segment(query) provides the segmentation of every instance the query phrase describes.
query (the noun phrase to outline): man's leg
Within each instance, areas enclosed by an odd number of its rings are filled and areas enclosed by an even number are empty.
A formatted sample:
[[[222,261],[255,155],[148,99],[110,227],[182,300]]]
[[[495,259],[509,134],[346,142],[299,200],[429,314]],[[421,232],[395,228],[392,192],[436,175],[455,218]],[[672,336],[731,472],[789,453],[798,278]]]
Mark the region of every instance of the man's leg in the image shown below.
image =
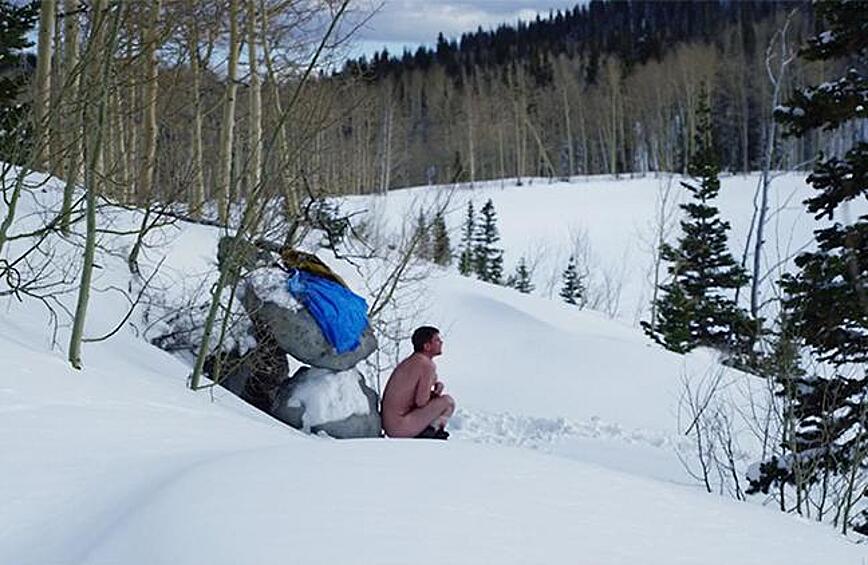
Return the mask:
[[[453,414],[455,409],[455,404],[454,399],[448,395],[444,395],[438,398],[444,398],[448,400],[448,408],[438,417],[432,422],[431,426],[437,430],[445,429],[447,423],[449,419]]]
[[[436,428],[442,418],[443,422],[441,427],[445,426],[445,422],[448,418],[454,412],[455,404],[454,400],[448,395],[444,395],[432,399],[427,405],[404,416],[403,421],[403,426],[406,433],[405,437],[415,437],[429,426]]]

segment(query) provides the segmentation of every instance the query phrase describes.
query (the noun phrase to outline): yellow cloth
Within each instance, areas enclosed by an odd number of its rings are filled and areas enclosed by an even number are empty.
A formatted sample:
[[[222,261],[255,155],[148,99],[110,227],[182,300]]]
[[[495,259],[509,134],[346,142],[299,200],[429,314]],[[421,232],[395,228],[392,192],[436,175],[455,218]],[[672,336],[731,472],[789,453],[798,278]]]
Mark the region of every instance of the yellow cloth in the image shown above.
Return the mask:
[[[346,288],[349,288],[343,279],[332,271],[326,264],[313,254],[312,254],[286,247],[281,252],[281,260],[286,268],[292,268],[306,271],[313,274],[333,281],[341,285]]]

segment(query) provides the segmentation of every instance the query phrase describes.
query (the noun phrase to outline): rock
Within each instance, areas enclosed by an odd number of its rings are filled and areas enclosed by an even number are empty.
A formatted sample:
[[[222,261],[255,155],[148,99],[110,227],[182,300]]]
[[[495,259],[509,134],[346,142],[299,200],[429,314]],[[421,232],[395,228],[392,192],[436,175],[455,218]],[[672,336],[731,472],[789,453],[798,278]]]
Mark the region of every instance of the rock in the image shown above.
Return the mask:
[[[377,349],[377,342],[370,327],[366,328],[361,337],[359,346],[353,350],[339,354],[323,335],[317,323],[305,308],[293,299],[285,285],[286,274],[277,268],[262,268],[254,271],[245,281],[241,299],[248,314],[258,324],[267,325],[277,344],[288,354],[305,364],[334,371],[343,371],[354,367]]]
[[[379,398],[376,392],[365,384],[362,374],[355,368],[338,372],[320,368],[305,368],[296,372],[293,376],[282,383],[271,414],[294,428],[313,433],[324,432],[330,436],[341,439],[375,437],[381,437],[381,422],[378,407]]]
[[[269,412],[274,402],[281,383],[289,378],[289,366],[286,355],[276,344],[265,328],[254,324],[254,333],[258,345],[241,356],[236,349],[222,354],[223,358],[220,377],[218,384],[263,411]],[[212,355],[205,362],[204,373],[213,380],[216,356]]]
[[[238,396],[243,398],[244,389],[247,381],[250,377],[251,373],[249,366],[245,362],[245,356],[240,354],[234,348],[231,352],[220,352],[221,362],[219,380],[218,384]],[[204,375],[213,381],[215,377],[214,373],[217,361],[218,354],[214,354],[207,357],[204,363],[203,370]]]

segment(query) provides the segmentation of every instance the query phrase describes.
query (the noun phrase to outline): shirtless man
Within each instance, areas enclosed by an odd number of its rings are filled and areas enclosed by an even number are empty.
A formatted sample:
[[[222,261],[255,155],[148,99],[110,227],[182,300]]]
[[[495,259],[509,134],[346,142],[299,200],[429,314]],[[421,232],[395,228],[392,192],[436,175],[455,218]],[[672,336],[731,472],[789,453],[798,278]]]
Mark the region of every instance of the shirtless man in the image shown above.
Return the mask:
[[[452,397],[443,393],[444,384],[438,380],[433,357],[441,354],[443,342],[437,329],[429,326],[422,326],[415,330],[412,337],[414,353],[399,364],[392,373],[383,394],[382,409],[382,417],[384,430],[389,437],[401,438],[416,437],[444,439],[449,436],[444,429],[449,418],[454,413],[455,403]]]

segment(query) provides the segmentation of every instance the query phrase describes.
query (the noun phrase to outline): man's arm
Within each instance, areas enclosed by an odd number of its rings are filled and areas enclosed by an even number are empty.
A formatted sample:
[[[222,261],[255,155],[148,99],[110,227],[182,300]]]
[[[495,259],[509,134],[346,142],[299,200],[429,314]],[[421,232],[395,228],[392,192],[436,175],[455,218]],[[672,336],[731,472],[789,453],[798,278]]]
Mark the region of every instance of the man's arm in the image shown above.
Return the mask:
[[[433,367],[423,367],[420,372],[415,391],[415,403],[417,407],[422,407],[428,404],[431,398],[432,390],[436,377]]]

